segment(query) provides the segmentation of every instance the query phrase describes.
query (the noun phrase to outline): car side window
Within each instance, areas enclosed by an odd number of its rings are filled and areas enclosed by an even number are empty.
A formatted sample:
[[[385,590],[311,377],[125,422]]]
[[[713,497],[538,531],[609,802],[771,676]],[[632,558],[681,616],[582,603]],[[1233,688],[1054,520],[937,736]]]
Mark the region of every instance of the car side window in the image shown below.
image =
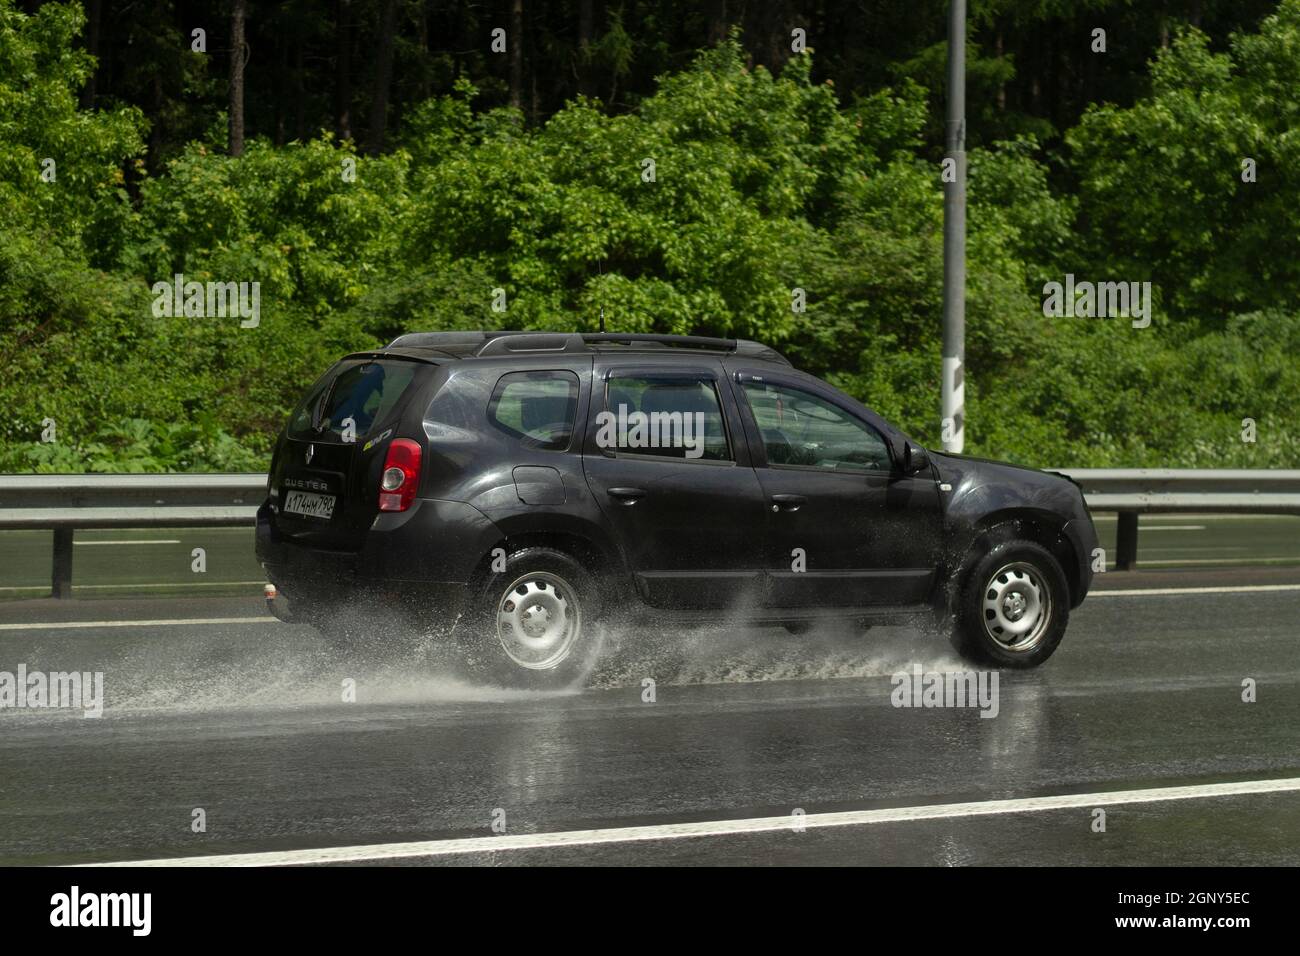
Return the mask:
[[[745,381],[742,386],[763,440],[769,465],[803,467],[830,470],[890,471],[892,464],[887,443],[876,429],[832,403],[807,391],[768,382]]]
[[[510,372],[499,379],[489,404],[489,420],[497,427],[531,447],[549,450],[562,450],[568,447],[573,431],[578,401],[579,384],[576,374],[563,370]]]
[[[716,386],[712,379],[675,376],[640,375],[636,376],[613,376],[607,380],[605,409],[598,418],[597,445],[605,451],[693,460],[732,461],[731,454]]]

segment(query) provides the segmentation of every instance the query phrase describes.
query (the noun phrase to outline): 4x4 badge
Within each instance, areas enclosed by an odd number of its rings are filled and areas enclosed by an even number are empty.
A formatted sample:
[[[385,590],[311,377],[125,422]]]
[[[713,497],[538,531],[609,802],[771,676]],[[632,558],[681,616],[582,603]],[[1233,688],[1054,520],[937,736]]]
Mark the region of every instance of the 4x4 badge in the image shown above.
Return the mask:
[[[305,463],[310,464],[314,455],[314,444],[309,444],[305,454]]]
[[[366,442],[362,450],[364,452],[369,451],[372,447],[381,442],[391,435],[394,429],[390,427],[377,437]]]

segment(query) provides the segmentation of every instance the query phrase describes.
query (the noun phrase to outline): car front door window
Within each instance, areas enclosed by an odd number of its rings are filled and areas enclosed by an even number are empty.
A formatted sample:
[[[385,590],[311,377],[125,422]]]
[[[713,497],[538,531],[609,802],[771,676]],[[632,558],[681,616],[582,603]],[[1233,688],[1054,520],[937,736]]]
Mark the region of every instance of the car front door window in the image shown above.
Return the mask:
[[[743,382],[743,388],[763,441],[769,466],[807,467],[830,470],[890,471],[891,461],[887,444],[883,436],[871,426],[832,403],[812,393],[773,383],[752,381]]]

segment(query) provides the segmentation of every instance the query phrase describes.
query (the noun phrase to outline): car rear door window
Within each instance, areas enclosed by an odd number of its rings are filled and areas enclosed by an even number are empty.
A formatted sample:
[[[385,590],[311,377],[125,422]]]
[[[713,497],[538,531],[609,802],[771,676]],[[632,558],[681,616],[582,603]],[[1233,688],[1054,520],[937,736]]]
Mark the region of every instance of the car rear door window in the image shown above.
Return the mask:
[[[295,414],[288,429],[291,437],[328,441],[330,437],[342,441],[351,424],[351,433],[356,439],[365,436],[375,424],[383,422],[395,408],[414,380],[417,367],[415,363],[399,361],[371,361],[346,365],[335,375],[327,377],[306,399]]]
[[[711,378],[676,375],[611,376],[607,382],[605,416],[596,441],[603,449],[618,454],[639,454],[688,460],[733,461],[715,382]]]
[[[830,470],[888,471],[892,468],[887,442],[875,428],[831,402],[809,392],[770,382],[751,381],[743,382],[743,390],[763,440],[768,464],[772,466],[806,467]]]
[[[498,381],[489,405],[489,418],[494,425],[530,447],[548,450],[564,450],[569,446],[576,417],[579,389],[578,377],[571,372],[560,370],[509,372]]]

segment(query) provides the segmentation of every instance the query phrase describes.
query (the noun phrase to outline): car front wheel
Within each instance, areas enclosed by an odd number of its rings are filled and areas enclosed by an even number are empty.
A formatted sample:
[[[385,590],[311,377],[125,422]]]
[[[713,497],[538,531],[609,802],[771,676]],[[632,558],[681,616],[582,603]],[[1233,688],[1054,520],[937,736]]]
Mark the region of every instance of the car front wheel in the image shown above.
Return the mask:
[[[952,639],[955,649],[968,660],[1000,667],[1023,668],[1035,667],[1051,656],[1065,633],[1069,611],[1068,585],[1059,563],[1049,551],[1031,540],[1013,539],[994,543],[967,572],[958,596]]]

